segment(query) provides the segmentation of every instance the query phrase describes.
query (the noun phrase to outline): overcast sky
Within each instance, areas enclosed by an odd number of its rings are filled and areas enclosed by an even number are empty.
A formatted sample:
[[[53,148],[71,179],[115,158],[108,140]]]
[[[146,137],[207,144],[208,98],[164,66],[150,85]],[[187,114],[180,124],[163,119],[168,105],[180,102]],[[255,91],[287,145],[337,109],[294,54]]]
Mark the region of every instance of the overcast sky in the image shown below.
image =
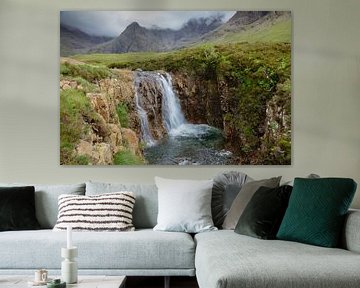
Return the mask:
[[[137,22],[142,26],[149,28],[156,26],[162,28],[178,29],[191,18],[206,17],[219,14],[224,15],[224,21],[227,21],[236,11],[61,11],[60,18],[61,23],[75,27],[91,35],[110,36],[117,36],[130,24],[135,21]]]

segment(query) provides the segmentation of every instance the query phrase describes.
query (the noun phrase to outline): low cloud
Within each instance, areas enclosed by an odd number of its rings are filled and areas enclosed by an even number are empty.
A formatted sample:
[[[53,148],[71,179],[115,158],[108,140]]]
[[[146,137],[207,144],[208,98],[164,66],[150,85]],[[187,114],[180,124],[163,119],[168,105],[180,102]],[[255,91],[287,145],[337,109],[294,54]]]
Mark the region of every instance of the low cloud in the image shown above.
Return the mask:
[[[75,27],[91,35],[104,36],[117,36],[130,24],[135,21],[139,23],[140,25],[148,28],[155,27],[162,28],[179,29],[189,20],[193,18],[208,17],[216,15],[223,15],[225,22],[236,12],[234,11],[61,11],[60,18],[61,23],[67,25]]]

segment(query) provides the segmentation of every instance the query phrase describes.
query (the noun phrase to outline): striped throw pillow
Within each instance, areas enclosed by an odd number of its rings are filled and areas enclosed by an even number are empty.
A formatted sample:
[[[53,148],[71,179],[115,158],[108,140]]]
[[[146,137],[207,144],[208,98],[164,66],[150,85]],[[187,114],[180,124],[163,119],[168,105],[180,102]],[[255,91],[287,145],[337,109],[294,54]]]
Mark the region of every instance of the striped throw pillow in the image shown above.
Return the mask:
[[[68,195],[64,194],[59,196],[58,201],[58,218],[54,230],[57,231],[66,230],[68,225],[72,226],[73,231],[133,231],[134,227],[132,221],[132,213],[135,202],[135,197],[133,193],[125,191],[123,192],[107,193],[99,195],[88,196]]]

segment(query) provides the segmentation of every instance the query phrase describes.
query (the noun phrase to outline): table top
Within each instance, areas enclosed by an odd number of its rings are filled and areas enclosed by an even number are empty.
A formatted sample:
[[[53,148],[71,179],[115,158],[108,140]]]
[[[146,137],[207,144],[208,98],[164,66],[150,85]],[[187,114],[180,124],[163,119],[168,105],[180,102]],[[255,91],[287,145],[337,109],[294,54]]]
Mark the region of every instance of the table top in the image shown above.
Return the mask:
[[[78,283],[74,284],[68,284],[66,288],[121,288],[125,287],[126,276],[97,276],[79,275],[78,279]],[[6,276],[0,275],[0,288],[14,288],[35,287],[40,288],[47,287],[46,285],[40,286],[33,286],[28,284],[29,281],[33,281],[33,277],[28,275],[25,276],[17,275]],[[50,275],[50,279],[58,278]]]

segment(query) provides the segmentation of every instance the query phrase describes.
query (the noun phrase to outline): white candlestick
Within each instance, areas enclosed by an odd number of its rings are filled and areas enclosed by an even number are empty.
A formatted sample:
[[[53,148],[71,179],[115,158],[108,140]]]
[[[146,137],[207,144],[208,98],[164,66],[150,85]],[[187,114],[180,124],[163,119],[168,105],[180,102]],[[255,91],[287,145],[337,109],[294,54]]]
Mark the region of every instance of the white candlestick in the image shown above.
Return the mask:
[[[72,248],[72,228],[69,224],[69,226],[67,226],[67,247],[68,249]]]

